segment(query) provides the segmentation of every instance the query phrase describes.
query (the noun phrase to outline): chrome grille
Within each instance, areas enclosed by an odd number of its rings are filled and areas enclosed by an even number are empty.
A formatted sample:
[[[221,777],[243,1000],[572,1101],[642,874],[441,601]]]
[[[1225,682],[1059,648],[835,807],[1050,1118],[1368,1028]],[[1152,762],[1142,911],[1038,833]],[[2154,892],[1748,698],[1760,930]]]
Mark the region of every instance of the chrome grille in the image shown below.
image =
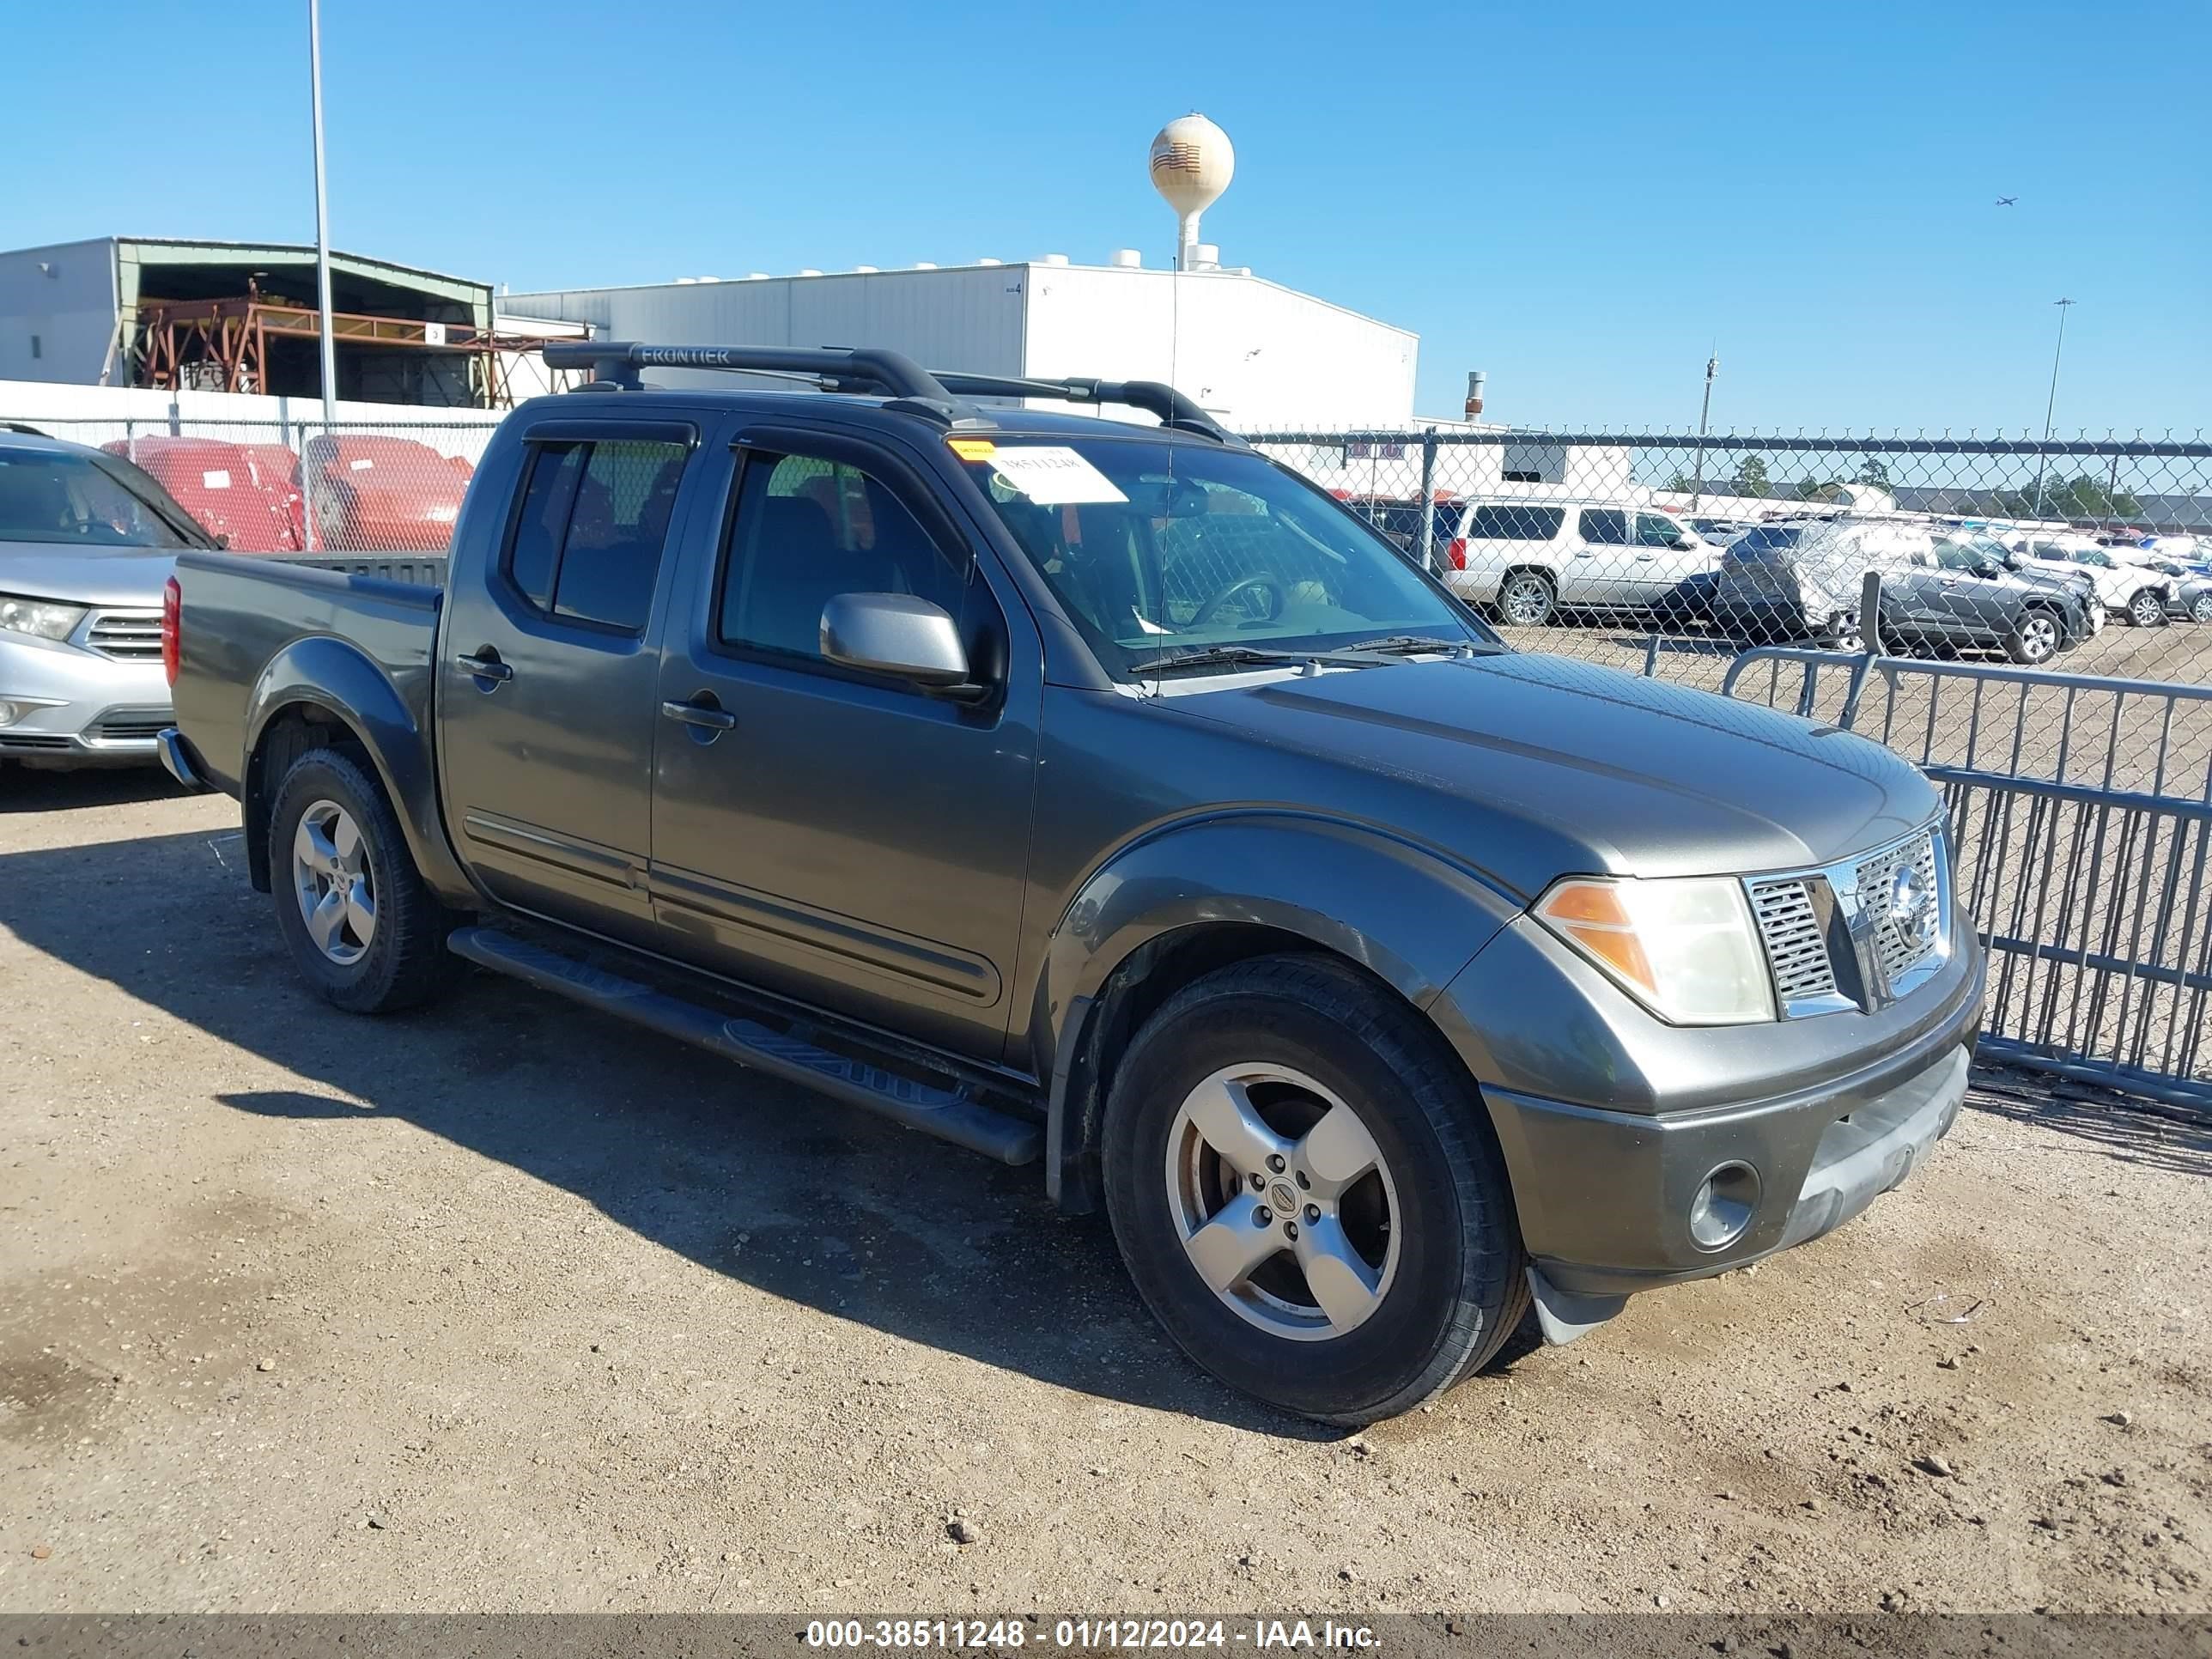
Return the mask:
[[[1807,878],[1793,878],[1752,883],[1750,898],[1778,995],[1784,1003],[1836,994],[1838,987],[1827,942],[1819,920]]]
[[[1893,985],[1902,973],[1929,954],[1936,945],[1941,933],[1936,843],[1932,835],[1923,833],[1861,863],[1856,872],[1860,905],[1875,918],[1875,941],[1884,978]],[[1914,869],[1926,898],[1914,926],[1903,926],[1890,915],[1888,898],[1899,870],[1908,867]]]
[[[85,644],[91,649],[114,659],[125,660],[159,659],[161,654],[160,610],[156,609],[115,609],[99,611],[94,616],[85,635]]]

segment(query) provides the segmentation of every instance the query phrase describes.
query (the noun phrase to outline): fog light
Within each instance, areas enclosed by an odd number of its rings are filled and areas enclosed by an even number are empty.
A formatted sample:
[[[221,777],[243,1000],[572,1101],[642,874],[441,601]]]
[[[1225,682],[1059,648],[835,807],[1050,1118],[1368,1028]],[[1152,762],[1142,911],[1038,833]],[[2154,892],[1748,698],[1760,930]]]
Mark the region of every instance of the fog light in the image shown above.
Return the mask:
[[[1761,1186],[1756,1170],[1741,1162],[1734,1162],[1717,1167],[1704,1180],[1689,1210],[1689,1229],[1694,1243],[1702,1249],[1718,1250],[1735,1242],[1746,1231],[1758,1202]]]
[[[0,699],[0,728],[12,726],[32,713],[34,706],[28,703]]]

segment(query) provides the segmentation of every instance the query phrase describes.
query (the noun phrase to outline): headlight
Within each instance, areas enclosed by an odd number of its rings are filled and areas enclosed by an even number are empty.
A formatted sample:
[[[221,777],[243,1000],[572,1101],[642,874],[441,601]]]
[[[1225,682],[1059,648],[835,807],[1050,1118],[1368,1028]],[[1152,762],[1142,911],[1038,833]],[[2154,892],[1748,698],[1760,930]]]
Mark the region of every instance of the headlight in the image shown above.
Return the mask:
[[[0,594],[0,630],[12,631],[54,641],[65,640],[87,614],[87,607],[60,604],[50,601]]]
[[[1534,914],[1546,927],[1665,1019],[1685,1025],[1755,1023],[1777,1018],[1771,981],[1752,914],[1740,883],[1729,878],[1655,879],[1570,878],[1556,883],[1535,905]]]

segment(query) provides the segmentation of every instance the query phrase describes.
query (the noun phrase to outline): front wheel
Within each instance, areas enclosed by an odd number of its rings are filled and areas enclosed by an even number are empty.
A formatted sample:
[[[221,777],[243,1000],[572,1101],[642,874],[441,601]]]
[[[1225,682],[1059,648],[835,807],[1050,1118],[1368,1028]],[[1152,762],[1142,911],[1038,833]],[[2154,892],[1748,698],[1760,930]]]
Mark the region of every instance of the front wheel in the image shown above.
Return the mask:
[[[351,1012],[381,1013],[413,1006],[429,997],[449,977],[454,961],[443,947],[454,920],[423,884],[381,783],[351,752],[325,748],[309,750],[296,761],[280,784],[270,820],[269,863],[278,924],[302,973],[326,1000]]]
[[[2052,659],[2062,645],[2061,631],[2055,617],[2046,611],[2033,610],[2026,612],[2007,637],[2006,650],[2012,661],[2025,665],[2038,665]]]
[[[2166,607],[2163,594],[2155,590],[2147,588],[2140,591],[2130,599],[2128,607],[2129,618],[2135,626],[2147,628],[2163,624],[2166,618]]]
[[[2190,606],[2189,615],[2193,622],[2202,624],[2212,623],[2212,591],[2198,596]]]
[[[1480,1101],[1432,1030],[1388,992],[1327,957],[1278,957],[1231,966],[1184,988],[1145,1024],[1118,1066],[1104,1120],[1105,1189],[1116,1239],[1139,1291],[1172,1337],[1203,1367],[1229,1384],[1282,1408],[1339,1425],[1360,1425],[1408,1410],[1485,1364],[1510,1333],[1528,1305],[1525,1267],[1509,1182]]]

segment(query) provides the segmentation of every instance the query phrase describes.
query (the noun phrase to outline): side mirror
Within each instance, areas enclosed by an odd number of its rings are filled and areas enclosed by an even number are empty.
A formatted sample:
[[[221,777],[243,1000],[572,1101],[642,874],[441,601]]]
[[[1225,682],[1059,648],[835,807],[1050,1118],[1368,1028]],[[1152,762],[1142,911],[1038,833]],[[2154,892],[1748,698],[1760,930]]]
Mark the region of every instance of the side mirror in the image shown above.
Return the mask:
[[[228,550],[231,544],[228,532],[217,532],[214,538],[216,547],[220,550]]]
[[[836,595],[825,605],[820,621],[820,645],[824,659],[845,666],[896,677],[931,690],[951,690],[968,684],[970,667],[955,622],[942,607],[914,596],[887,592],[856,592]]]

